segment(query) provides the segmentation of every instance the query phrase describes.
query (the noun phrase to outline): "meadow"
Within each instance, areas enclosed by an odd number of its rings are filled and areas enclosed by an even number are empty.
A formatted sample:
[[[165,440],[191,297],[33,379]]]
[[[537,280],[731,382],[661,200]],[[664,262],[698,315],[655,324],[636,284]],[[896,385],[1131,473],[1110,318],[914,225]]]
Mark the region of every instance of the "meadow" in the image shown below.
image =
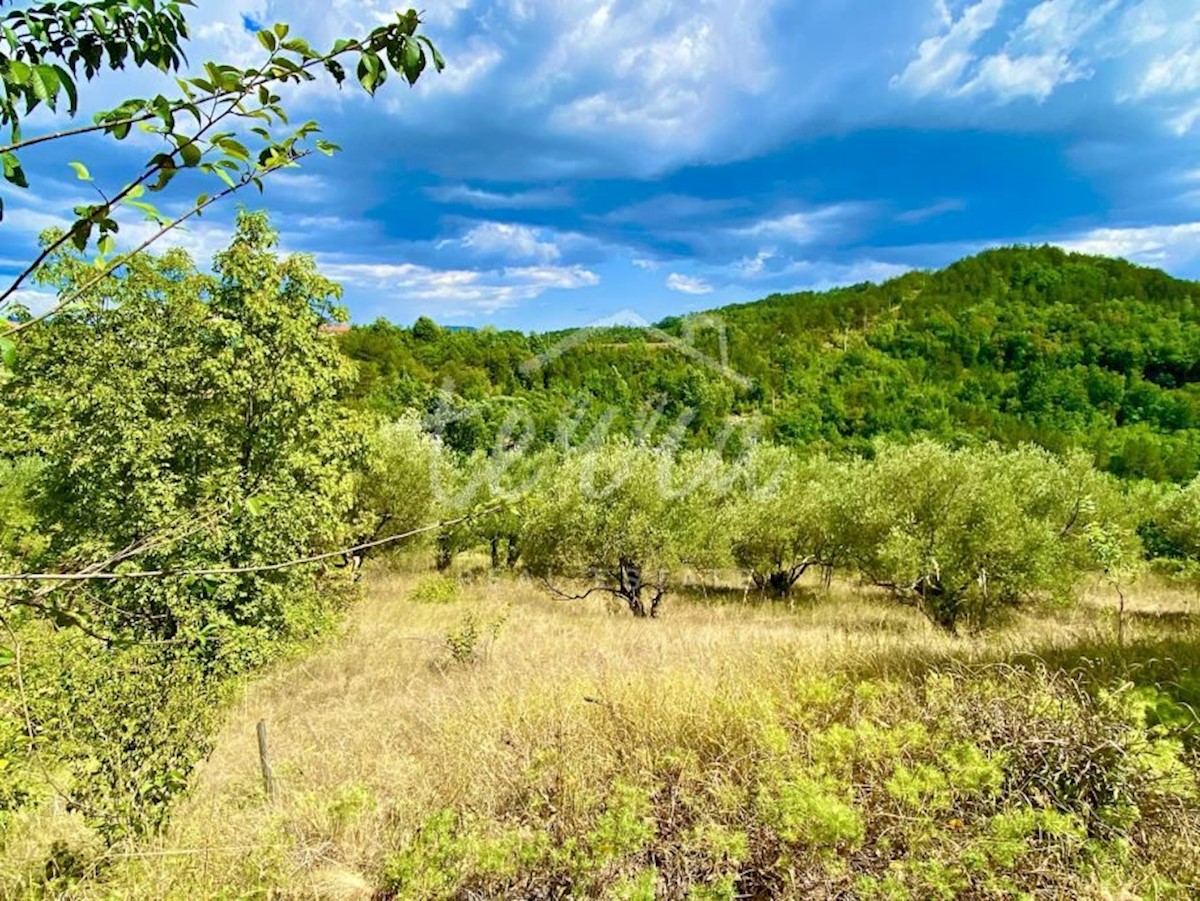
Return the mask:
[[[829,592],[808,577],[788,602],[749,592],[728,574],[695,576],[655,621],[635,619],[605,600],[563,601],[527,579],[493,575],[478,555],[467,555],[446,575],[410,565],[374,567],[342,633],[243,686],[168,830],[132,851],[97,852],[104,876],[64,883],[63,898],[687,898],[1190,898],[1198,891],[1200,820],[1193,753],[1200,650],[1194,595],[1148,576],[1128,593],[1125,645],[1117,647],[1112,590],[1097,582],[1074,608],[1025,612],[994,633],[955,638],[870,588],[837,579]],[[278,798],[265,797],[256,741],[257,722],[267,723]],[[30,843],[47,843],[71,823],[59,814],[58,826],[31,822]],[[12,894],[23,849],[10,842],[1,871]],[[29,845],[25,857],[40,868],[47,850]]]

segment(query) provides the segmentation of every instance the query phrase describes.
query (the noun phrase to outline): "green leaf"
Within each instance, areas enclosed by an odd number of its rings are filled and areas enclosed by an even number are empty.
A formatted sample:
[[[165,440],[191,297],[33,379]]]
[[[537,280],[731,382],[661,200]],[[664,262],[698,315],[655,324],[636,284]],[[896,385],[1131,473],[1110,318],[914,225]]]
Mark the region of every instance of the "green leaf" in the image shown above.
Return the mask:
[[[284,23],[276,23],[273,27],[273,31],[276,37],[282,40],[288,35],[290,28],[288,24]]]
[[[106,235],[98,241],[98,250],[101,255],[107,255],[113,252],[116,246],[115,241],[111,235]]]
[[[5,667],[15,664],[16,660],[16,654],[9,648],[0,646],[0,667]]]
[[[335,80],[339,86],[346,80],[346,73],[344,67],[336,60],[330,59],[325,62],[325,67]]]
[[[426,64],[425,56],[418,41],[406,40],[404,46],[402,56],[402,66],[403,72],[410,85],[414,85],[419,78]]]
[[[75,172],[78,179],[82,181],[92,181],[92,177],[86,166],[83,163],[75,161],[68,164]]]
[[[262,29],[257,32],[257,38],[262,45],[267,51],[272,52],[276,49],[277,43],[276,37],[273,32]]]
[[[417,39],[422,42],[429,49],[436,71],[440,73],[443,71],[446,65],[445,60],[436,47],[428,37],[421,36]]]
[[[9,370],[15,369],[17,360],[17,351],[15,342],[11,339],[6,337],[0,337],[0,363]]]
[[[282,47],[307,59],[315,58],[316,54],[308,43],[299,37],[283,42]]]
[[[189,168],[194,167],[199,164],[202,156],[202,151],[196,142],[190,142],[182,145],[179,149],[180,156],[184,166]]]
[[[166,187],[179,171],[176,167],[164,167],[159,170],[158,177],[158,181],[149,188],[150,192],[160,192]]]
[[[55,65],[55,70],[58,74],[63,88],[68,98],[68,114],[74,116],[77,111],[78,105],[78,94],[76,86],[70,72],[60,65]]]
[[[358,79],[363,87],[369,94],[373,95],[379,86],[384,82],[386,75],[382,62],[378,56],[371,52],[364,52],[360,57],[357,72]]]
[[[49,65],[38,65],[33,68],[30,78],[30,83],[35,97],[54,109],[57,94],[61,86],[60,77],[54,67]]]
[[[220,149],[230,156],[245,161],[249,161],[250,157],[248,149],[233,137],[223,137],[215,142]]]
[[[5,78],[7,82],[17,85],[23,85],[28,84],[32,73],[32,67],[20,60],[11,60],[9,64],[9,70]]]
[[[70,232],[71,240],[74,246],[78,251],[83,252],[86,248],[93,229],[93,223],[90,221],[80,221],[75,224]]]
[[[127,205],[141,211],[145,214],[147,219],[159,222],[163,220],[161,213],[151,204],[139,201],[126,200]]]
[[[28,182],[22,167],[16,155],[10,152],[7,152],[0,156],[0,160],[3,164],[4,178],[11,183],[21,188],[28,188]]]

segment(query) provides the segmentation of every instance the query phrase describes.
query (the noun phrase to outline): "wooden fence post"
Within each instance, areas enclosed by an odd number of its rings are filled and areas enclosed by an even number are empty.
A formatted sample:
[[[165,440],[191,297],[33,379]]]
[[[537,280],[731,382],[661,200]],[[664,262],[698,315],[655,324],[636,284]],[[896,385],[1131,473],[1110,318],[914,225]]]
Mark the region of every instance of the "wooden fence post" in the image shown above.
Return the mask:
[[[277,791],[269,756],[267,736],[267,729],[265,721],[260,720],[257,725],[257,738],[260,763],[265,793],[270,803],[274,804],[277,799]]]

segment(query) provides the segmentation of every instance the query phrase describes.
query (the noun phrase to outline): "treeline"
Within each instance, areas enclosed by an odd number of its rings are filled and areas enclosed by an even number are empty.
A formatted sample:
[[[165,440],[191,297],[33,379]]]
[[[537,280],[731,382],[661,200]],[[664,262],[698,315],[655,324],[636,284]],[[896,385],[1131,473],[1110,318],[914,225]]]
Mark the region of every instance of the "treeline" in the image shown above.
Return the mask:
[[[450,446],[465,452],[511,441],[514,432],[547,445],[560,438],[566,412],[574,440],[597,429],[636,437],[677,431],[693,448],[720,445],[736,453],[751,437],[833,454],[867,454],[877,439],[1036,444],[1058,452],[1082,447],[1103,470],[1129,477],[1186,482],[1200,470],[1200,308],[1196,284],[1126,262],[1043,247],[994,250],[961,261],[939,272],[913,272],[880,285],[866,284],[824,292],[787,295],[663,322],[656,329],[612,328],[586,334],[446,331],[425,318],[410,330],[381,321],[346,334],[341,345],[360,368],[349,398],[357,406],[393,414],[415,406],[425,410]]]
[[[375,494],[374,522],[386,523],[409,507],[405,497],[429,498],[428,516],[454,519],[476,513],[470,521],[444,530],[436,538],[438,566],[445,569],[462,550],[490,549],[493,567],[519,567],[560,597],[578,598],[601,591],[616,598],[636,616],[655,616],[666,593],[685,570],[711,573],[739,569],[753,586],[772,596],[786,596],[804,573],[819,570],[827,585],[834,572],[884,589],[949,632],[984,628],[1024,602],[1069,602],[1082,579],[1099,575],[1120,588],[1153,559],[1172,572],[1193,576],[1200,558],[1200,478],[1183,488],[1126,482],[1096,469],[1081,450],[1061,457],[1030,445],[1008,450],[995,445],[953,449],[932,442],[878,446],[872,457],[837,460],[770,445],[756,446],[734,461],[710,451],[671,451],[616,438],[593,448],[455,459],[411,417],[384,427],[392,442],[423,447],[422,453],[395,454],[380,465],[390,483],[422,488],[391,496]]]

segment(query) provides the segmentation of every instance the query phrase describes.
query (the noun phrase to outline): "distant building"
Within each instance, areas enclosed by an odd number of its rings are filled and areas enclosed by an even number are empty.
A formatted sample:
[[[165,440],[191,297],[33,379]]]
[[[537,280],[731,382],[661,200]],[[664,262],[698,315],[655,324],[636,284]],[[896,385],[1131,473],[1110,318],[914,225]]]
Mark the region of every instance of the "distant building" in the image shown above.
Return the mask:
[[[350,324],[336,323],[324,323],[319,328],[319,332],[323,334],[334,334],[332,335],[344,334],[350,331],[352,327]]]

